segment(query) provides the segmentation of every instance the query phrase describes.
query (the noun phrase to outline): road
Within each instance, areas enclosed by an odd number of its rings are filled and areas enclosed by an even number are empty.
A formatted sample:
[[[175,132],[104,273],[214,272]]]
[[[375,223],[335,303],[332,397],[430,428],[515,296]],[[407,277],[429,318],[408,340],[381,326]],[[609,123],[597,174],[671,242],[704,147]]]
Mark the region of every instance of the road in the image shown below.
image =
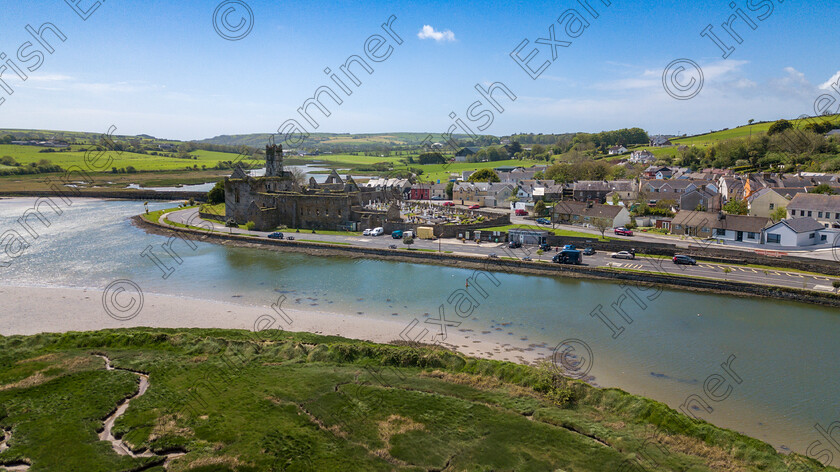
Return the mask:
[[[584,265],[592,267],[600,267],[651,272],[669,275],[690,276],[713,279],[828,292],[836,291],[831,284],[839,278],[781,269],[777,270],[727,264],[699,262],[696,266],[676,265],[669,259],[640,256],[633,260],[616,259],[611,257],[611,253],[598,252],[591,256],[585,256]],[[502,258],[507,257],[521,259],[528,256],[536,261],[543,260],[549,262],[558,249],[538,256],[536,246],[527,246],[516,249],[508,249],[507,244],[464,242],[453,239],[424,240],[416,239],[411,249],[419,249],[471,256],[487,256],[492,253]],[[292,236],[298,241],[327,243],[386,249],[393,245],[402,250],[407,247],[400,240],[396,240],[387,235],[376,237],[349,235],[329,235],[302,231],[298,233],[284,232],[285,237]],[[197,209],[193,208],[169,213],[165,217],[171,222],[211,229],[223,232],[232,231],[222,224],[199,219]],[[233,232],[261,237],[267,237],[267,232],[234,229]]]

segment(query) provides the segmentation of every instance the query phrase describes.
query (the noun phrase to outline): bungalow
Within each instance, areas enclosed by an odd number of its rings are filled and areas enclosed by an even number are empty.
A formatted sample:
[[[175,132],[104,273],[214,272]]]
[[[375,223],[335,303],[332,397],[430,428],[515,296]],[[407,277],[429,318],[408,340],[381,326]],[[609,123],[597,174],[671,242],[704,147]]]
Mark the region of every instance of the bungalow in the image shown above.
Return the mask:
[[[591,202],[561,201],[556,204],[552,210],[552,221],[559,224],[593,225],[596,218],[602,218],[608,221],[610,227],[616,227],[623,226],[629,223],[631,219],[628,209],[624,206],[604,205]]]
[[[663,136],[659,135],[660,136],[655,136],[650,138],[649,145],[655,147],[669,146],[672,145],[671,141],[667,138]]]
[[[685,235],[700,238],[712,238],[730,241],[760,243],[762,232],[773,223],[769,218],[738,215],[731,215],[720,212],[706,212],[682,210],[677,213],[672,222],[671,227],[672,234]]]
[[[812,218],[806,217],[783,220],[766,229],[764,240],[767,245],[796,248],[817,245],[832,244],[840,234],[837,230],[829,229],[819,222]]]
[[[813,218],[822,224],[827,228],[840,228],[840,195],[831,195],[800,193],[793,197],[787,206],[787,213],[789,219],[796,217],[809,217]]]
[[[609,155],[619,155],[628,152],[628,150],[626,147],[619,145],[611,147],[608,150]]]

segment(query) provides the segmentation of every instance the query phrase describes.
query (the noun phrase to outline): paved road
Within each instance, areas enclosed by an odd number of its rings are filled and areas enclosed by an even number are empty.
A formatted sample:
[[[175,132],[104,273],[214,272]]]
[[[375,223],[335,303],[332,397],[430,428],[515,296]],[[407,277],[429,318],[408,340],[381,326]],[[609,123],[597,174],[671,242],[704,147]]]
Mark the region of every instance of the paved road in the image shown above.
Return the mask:
[[[827,276],[812,275],[786,270],[769,270],[736,265],[700,262],[695,266],[676,265],[669,259],[655,258],[640,256],[633,260],[611,258],[611,253],[599,252],[584,258],[584,265],[595,267],[609,267],[621,269],[647,271],[671,275],[694,276],[715,279],[821,291],[828,292],[834,291],[832,281],[840,279]],[[527,246],[517,249],[509,249],[506,244],[465,242],[452,239],[439,239],[434,241],[415,239],[412,249],[424,249],[473,256],[486,256],[494,252],[498,257],[512,257],[519,258],[530,257],[534,260],[550,261],[555,251],[538,255],[536,246]],[[283,232],[287,236],[292,236],[299,241],[312,241],[330,243],[343,243],[358,246],[387,249],[394,244],[399,250],[406,247],[401,240],[395,240],[388,235],[373,237],[349,235],[328,235],[303,231],[299,233]],[[206,228],[224,232],[232,231],[222,224],[199,219],[197,208],[168,213],[166,217],[168,221]],[[233,229],[232,232],[266,237],[268,233],[264,232]]]

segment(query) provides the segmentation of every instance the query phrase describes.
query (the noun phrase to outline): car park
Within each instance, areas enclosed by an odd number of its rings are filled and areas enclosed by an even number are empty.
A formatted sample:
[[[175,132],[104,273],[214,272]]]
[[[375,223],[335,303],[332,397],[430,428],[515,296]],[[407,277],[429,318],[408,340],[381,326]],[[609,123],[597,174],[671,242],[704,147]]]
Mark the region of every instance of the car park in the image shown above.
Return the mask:
[[[634,253],[627,251],[620,251],[611,254],[611,258],[622,259],[631,259],[629,260],[635,259],[635,257]]]
[[[273,232],[267,235],[267,237],[271,239],[283,239],[284,236],[283,233],[279,232]]]
[[[588,247],[583,250],[583,255],[590,256],[590,255],[594,255],[596,252],[592,247]]]
[[[633,236],[633,232],[630,230],[624,227],[619,227],[614,229],[614,233],[617,235],[626,236]]]
[[[521,242],[517,241],[511,241],[507,244],[510,249],[521,248],[522,246]]]
[[[380,236],[384,234],[384,228],[380,227],[377,227],[371,231],[370,236]]]
[[[681,265],[679,264],[688,265],[696,265],[697,263],[695,259],[690,257],[691,256],[683,255],[675,255],[673,258],[673,262],[676,264]]]

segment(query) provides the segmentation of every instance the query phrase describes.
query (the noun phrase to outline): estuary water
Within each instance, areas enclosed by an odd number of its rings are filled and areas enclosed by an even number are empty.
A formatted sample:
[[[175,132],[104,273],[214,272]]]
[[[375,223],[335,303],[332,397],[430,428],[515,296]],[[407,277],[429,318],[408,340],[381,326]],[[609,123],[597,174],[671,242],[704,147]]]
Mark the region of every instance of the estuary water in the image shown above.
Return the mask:
[[[289,307],[404,322],[438,316],[439,306],[444,305],[447,319],[461,323],[448,329],[468,330],[480,339],[495,339],[551,357],[554,347],[572,338],[576,353],[586,359],[590,382],[600,386],[615,387],[678,407],[689,398],[694,399],[690,411],[714,424],[759,438],[779,449],[805,453],[811,443],[822,439],[814,425],[826,427],[840,419],[840,341],[840,314],[836,309],[781,301],[667,290],[633,291],[616,283],[495,272],[498,285],[484,283],[488,295],[468,318],[457,317],[448,301],[450,294],[463,287],[473,271],[452,267],[274,252],[197,242],[193,248],[177,240],[173,246],[181,264],[162,247],[168,238],[149,234],[131,225],[129,218],[144,211],[143,202],[75,199],[70,206],[56,199],[61,215],[42,205],[48,228],[33,215],[27,221],[39,236],[36,240],[17,222],[35,199],[0,199],[0,236],[15,229],[30,245],[16,254],[6,238],[0,247],[0,276],[0,284],[10,286],[81,287],[101,290],[114,279],[131,279],[146,292],[259,306],[272,305],[281,294]],[[175,270],[168,278],[143,252],[154,254]],[[598,309],[623,330],[619,336],[597,317]],[[171,203],[149,202],[150,210],[171,207]],[[0,300],[0,318],[26,315],[4,311]],[[613,304],[621,308],[632,323],[618,316]],[[700,398],[713,410],[704,411]],[[424,324],[431,331],[439,325]]]

